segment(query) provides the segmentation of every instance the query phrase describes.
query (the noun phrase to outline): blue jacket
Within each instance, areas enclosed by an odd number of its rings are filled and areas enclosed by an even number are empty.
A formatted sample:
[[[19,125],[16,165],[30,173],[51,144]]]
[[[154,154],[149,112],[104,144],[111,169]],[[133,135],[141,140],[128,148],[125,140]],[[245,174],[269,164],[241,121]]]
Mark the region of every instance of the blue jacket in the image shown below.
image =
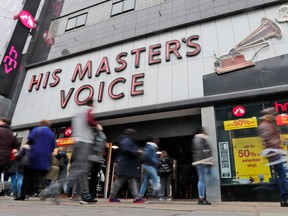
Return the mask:
[[[151,142],[147,142],[145,146],[144,147],[144,159],[143,164],[146,165],[155,167],[157,170],[159,166],[159,159],[156,153],[158,148],[158,147],[155,143]]]
[[[137,145],[131,137],[122,135],[119,140],[119,152],[117,158],[117,162],[116,175],[121,176],[132,177],[137,178],[141,177],[141,164],[140,159],[141,153],[138,151],[139,149]]]
[[[29,154],[30,154],[30,165],[29,167],[33,169],[44,170],[49,170],[51,161],[51,156],[53,151],[55,147],[56,139],[55,141],[55,136],[51,129],[49,127],[45,126],[40,126],[42,127],[37,127],[32,129],[28,136],[29,143],[31,147]]]

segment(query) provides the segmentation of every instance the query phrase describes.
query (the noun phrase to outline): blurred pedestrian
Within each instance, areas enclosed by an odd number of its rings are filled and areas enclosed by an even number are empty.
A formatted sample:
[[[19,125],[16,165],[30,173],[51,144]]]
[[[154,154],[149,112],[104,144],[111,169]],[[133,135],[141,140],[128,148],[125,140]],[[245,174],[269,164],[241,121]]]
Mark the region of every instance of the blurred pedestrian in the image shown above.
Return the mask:
[[[160,192],[160,196],[159,200],[168,200],[168,201],[172,200],[171,189],[171,184],[173,168],[173,161],[171,157],[169,156],[165,150],[164,149],[161,153],[159,161],[159,172],[161,188]]]
[[[18,149],[13,149],[12,152],[11,157],[11,161],[10,165],[5,174],[6,179],[6,175],[10,177],[11,179],[11,187],[12,191],[11,195],[15,198],[20,196],[21,192],[21,188],[23,180],[24,167],[19,163],[22,161],[17,160]],[[6,181],[8,180],[7,178],[6,180]],[[5,181],[5,178],[4,179]]]
[[[81,189],[81,199],[80,204],[86,204],[89,202],[97,202],[94,197],[92,197],[89,191],[88,183],[89,167],[89,163],[88,158],[90,154],[91,146],[94,141],[94,131],[97,125],[97,123],[92,114],[94,103],[93,99],[89,99],[84,105],[80,107],[80,108],[76,114],[72,119],[72,125],[73,137],[77,138],[77,142],[73,147],[72,156],[73,154],[73,162],[71,165],[69,178],[77,178],[77,182],[79,182]]]
[[[199,199],[198,200],[198,204],[201,205],[211,205],[211,201],[210,203],[206,198],[206,180],[207,176],[209,173],[212,165],[214,165],[214,160],[212,156],[211,145],[210,137],[207,134],[206,130],[202,127],[195,131],[194,138],[193,138],[191,147],[192,153],[192,161],[193,159],[192,165],[196,167],[197,172],[198,176],[198,183],[197,183]]]
[[[45,177],[45,186],[49,186],[52,182],[58,180],[59,172],[60,174],[60,169],[63,165],[64,162],[63,161],[62,155],[60,154],[60,150],[57,146],[53,151],[51,158],[51,163],[50,168],[48,172]]]
[[[119,139],[119,150],[116,161],[117,159],[116,179],[113,183],[108,202],[121,202],[117,197],[119,191],[128,180],[129,182],[130,191],[134,199],[133,202],[137,202],[138,200],[139,185],[138,181],[141,176],[141,158],[142,152],[137,145],[135,141],[137,137],[137,131],[133,129],[125,129],[124,133]]]
[[[0,174],[5,171],[6,171],[11,161],[10,157],[13,149],[17,149],[17,142],[16,138],[13,134],[13,132],[10,127],[11,123],[10,119],[3,117],[1,118],[0,119]]]
[[[103,131],[103,127],[99,124],[98,124],[95,131],[95,138],[93,144],[91,145],[91,149],[90,153],[88,157],[89,163],[89,170],[90,174],[89,185],[89,190],[91,195],[95,200],[97,192],[96,191],[97,185],[99,182],[100,173],[101,167],[105,162],[104,153],[105,153],[106,145],[106,136]]]
[[[261,117],[260,118],[260,122],[258,126],[258,135],[262,138],[265,145],[265,149],[260,154],[265,157],[269,160],[269,165],[273,167],[274,170],[278,177],[277,180],[280,191],[281,197],[281,207],[288,207],[288,181],[286,177],[286,171],[283,164],[286,160],[286,153],[281,147],[281,142],[279,129],[277,127],[275,120],[275,116],[277,113],[275,109],[273,107],[265,109],[260,112]]]
[[[159,141],[159,139],[152,136],[149,136],[146,145],[144,146],[143,155],[143,163],[142,168],[143,166],[143,180],[140,188],[138,203],[144,202],[143,198],[150,182],[151,180],[151,184],[153,192],[152,194],[153,196],[157,196],[161,188],[160,181],[160,179],[158,175],[159,162],[159,158],[156,153],[158,149]]]
[[[23,146],[29,156],[29,162],[25,169],[23,181],[21,189],[21,195],[13,200],[25,200],[25,198],[33,193],[35,193],[40,183],[42,182],[50,167],[51,161],[51,155],[55,147],[56,142],[54,133],[51,129],[51,122],[47,120],[42,120],[37,127],[33,128],[29,134],[27,144]]]

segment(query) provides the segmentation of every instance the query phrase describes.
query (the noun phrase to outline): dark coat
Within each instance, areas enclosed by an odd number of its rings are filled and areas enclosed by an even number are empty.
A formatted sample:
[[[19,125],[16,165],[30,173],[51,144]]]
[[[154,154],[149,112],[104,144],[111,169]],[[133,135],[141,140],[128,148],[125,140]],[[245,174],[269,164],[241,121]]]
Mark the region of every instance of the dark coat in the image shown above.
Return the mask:
[[[134,141],[133,139],[128,136],[121,136],[119,140],[119,150],[117,158],[117,162],[116,175],[119,176],[124,176],[129,177],[140,178],[141,176],[141,162],[140,157],[141,153],[138,151],[139,149],[137,145]]]
[[[104,164],[105,161],[104,154],[106,146],[106,135],[101,131],[97,131],[95,135],[95,139],[94,143],[91,144],[91,148],[90,153],[88,159],[90,161],[98,163]]]
[[[8,167],[10,163],[10,158],[12,150],[17,148],[17,143],[16,139],[13,135],[13,133],[9,126],[10,125],[3,124],[5,125],[0,125],[0,168],[4,169]]]

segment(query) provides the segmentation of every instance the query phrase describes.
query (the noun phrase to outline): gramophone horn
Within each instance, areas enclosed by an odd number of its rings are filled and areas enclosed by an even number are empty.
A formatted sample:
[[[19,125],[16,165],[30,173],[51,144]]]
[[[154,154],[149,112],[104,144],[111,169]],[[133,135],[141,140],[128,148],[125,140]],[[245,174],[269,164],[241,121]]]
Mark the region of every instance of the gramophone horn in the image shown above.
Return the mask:
[[[267,18],[262,18],[261,23],[261,25],[244,39],[240,42],[232,49],[231,48],[230,53],[233,52],[242,50],[250,48],[261,45],[267,43],[266,40],[273,37],[280,38],[282,37],[282,30],[280,26],[275,22]]]

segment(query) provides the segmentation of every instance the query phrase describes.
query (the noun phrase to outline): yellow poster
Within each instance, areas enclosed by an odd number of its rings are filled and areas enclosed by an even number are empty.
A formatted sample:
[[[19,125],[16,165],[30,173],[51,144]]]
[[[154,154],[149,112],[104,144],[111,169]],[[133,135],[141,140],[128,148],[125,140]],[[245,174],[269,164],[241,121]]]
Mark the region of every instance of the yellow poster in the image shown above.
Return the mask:
[[[257,121],[256,117],[252,117],[252,118],[239,119],[233,120],[224,121],[224,129],[225,131],[234,130],[250,128],[254,128],[258,127]]]
[[[288,134],[282,134],[281,136],[280,134],[281,142],[283,145],[282,144],[283,151],[284,149],[287,153],[287,157],[288,155]]]
[[[262,140],[258,137],[251,137],[247,138],[242,138],[232,139],[234,159],[235,164],[236,176],[239,179],[248,179],[251,177],[253,178],[255,183],[260,182],[260,176],[264,176],[264,182],[268,182],[271,177],[270,167],[266,165],[269,161],[267,159],[262,157],[260,154],[264,147]]]

